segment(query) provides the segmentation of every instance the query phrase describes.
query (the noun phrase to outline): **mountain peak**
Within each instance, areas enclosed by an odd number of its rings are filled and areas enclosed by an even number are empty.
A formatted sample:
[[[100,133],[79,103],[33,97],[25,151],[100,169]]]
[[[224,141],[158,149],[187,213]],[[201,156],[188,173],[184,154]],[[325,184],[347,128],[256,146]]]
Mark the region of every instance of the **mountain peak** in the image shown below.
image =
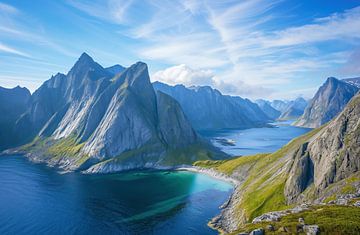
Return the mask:
[[[335,83],[340,81],[336,78],[334,77],[328,77],[326,81],[326,83]]]
[[[79,58],[78,61],[89,61],[93,62],[92,56],[91,58],[86,52],[83,52]]]
[[[80,80],[86,77],[90,79],[91,80],[96,80],[100,78],[107,77],[111,77],[111,73],[107,71],[99,64],[94,61],[88,54],[84,52],[79,58],[72,68],[68,74],[76,80]]]

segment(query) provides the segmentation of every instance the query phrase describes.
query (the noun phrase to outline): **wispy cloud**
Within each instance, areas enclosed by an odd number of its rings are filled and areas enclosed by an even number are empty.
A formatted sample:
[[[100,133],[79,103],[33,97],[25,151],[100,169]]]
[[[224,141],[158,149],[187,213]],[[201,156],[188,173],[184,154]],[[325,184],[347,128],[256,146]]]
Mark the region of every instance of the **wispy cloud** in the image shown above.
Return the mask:
[[[10,5],[4,3],[0,3],[0,13],[3,14],[7,13],[8,14],[17,14],[19,11],[14,7]]]
[[[26,57],[30,57],[31,56],[24,52],[22,52],[16,49],[6,45],[0,42],[0,52],[10,53],[13,54]]]
[[[87,44],[87,50],[101,57],[116,59],[122,56],[128,60],[139,59],[144,60],[162,71],[153,74],[167,82],[178,81],[191,85],[212,84],[227,94],[250,96],[269,96],[275,94],[285,86],[295,93],[312,88],[321,83],[320,79],[305,86],[302,82],[308,74],[323,75],[338,71],[356,71],[356,64],[350,62],[356,55],[350,57],[355,48],[360,48],[360,7],[334,12],[317,10],[319,18],[311,18],[310,13],[305,20],[295,7],[290,10],[283,5],[290,5],[286,0],[226,0],[222,1],[202,0],[166,0],[160,1],[146,0],[142,1],[108,0],[101,1],[65,0],[65,4],[57,4],[63,6],[64,14],[69,14],[69,18],[83,19],[74,21],[75,27],[68,31],[76,34],[80,30],[87,37],[93,37]],[[22,11],[8,4],[0,4],[0,31],[2,52],[21,56],[34,51],[21,49],[16,43],[10,43],[11,39],[30,45],[49,49],[74,58],[78,52],[73,52],[71,44],[50,36],[43,27],[34,27],[23,20],[25,15]],[[112,50],[104,43],[114,45],[121,52],[111,57]],[[211,73],[204,75],[204,71],[211,71]],[[344,70],[336,70],[343,66]]]
[[[127,15],[127,10],[131,5],[133,1],[131,0],[118,0],[96,1],[92,1],[72,0],[68,0],[68,3],[74,7],[90,15],[107,21],[112,23],[121,24],[127,22],[126,13]]]

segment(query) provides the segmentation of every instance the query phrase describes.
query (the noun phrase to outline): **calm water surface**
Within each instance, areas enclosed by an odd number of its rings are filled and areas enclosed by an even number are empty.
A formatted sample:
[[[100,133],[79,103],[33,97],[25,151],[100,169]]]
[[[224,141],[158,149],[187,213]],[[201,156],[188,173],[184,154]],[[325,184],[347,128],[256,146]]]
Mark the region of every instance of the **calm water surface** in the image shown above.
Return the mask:
[[[308,128],[302,128],[289,125],[294,121],[287,121],[285,122],[281,122],[271,123],[275,127],[254,128],[242,130],[230,130],[208,131],[201,131],[200,134],[206,138],[210,139],[213,144],[232,156],[244,155],[251,155],[259,153],[266,153],[273,152],[277,150],[294,138],[306,133],[312,129]],[[227,144],[223,142],[228,142]]]
[[[206,224],[214,216],[219,213],[218,207],[225,202],[232,190],[232,186],[204,175],[187,172],[138,172],[104,175],[84,175],[77,173],[60,174],[56,170],[43,165],[30,163],[22,156],[0,156],[0,234],[216,234]]]

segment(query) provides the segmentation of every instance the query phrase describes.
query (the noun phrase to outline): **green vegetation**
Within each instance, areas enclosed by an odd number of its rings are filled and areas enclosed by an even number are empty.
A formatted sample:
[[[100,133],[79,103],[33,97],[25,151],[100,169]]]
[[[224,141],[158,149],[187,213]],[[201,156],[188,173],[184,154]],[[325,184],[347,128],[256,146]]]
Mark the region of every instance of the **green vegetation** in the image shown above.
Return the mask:
[[[341,193],[344,194],[349,194],[354,193],[356,192],[356,188],[352,185],[350,184],[345,185],[341,190]]]
[[[325,199],[324,202],[327,203],[331,201],[337,200],[336,199],[336,194],[334,194],[330,196]]]
[[[169,166],[173,166],[185,164],[192,164],[196,161],[213,159],[213,155],[214,153],[208,150],[207,151],[207,147],[202,145],[203,144],[194,144],[185,148],[171,149],[166,153],[166,157],[163,159],[162,164]]]
[[[288,215],[283,217],[280,221],[276,222],[266,222],[255,224],[246,224],[241,227],[235,234],[246,231],[249,232],[255,229],[260,228],[264,228],[267,234],[283,234],[282,230],[285,228],[290,232],[288,233],[297,234],[296,226],[299,224],[298,221],[299,218],[304,218],[306,224],[314,224],[318,225],[322,234],[360,234],[360,207],[342,206],[338,206],[332,205],[330,206],[313,206],[310,210]],[[266,226],[271,224],[275,229],[274,233],[266,230]]]
[[[55,144],[54,144],[48,148],[47,152],[51,155],[56,158],[65,157],[63,156],[70,157],[78,156],[78,155],[81,149],[84,145],[84,143],[78,143],[77,139],[74,137],[67,137],[55,142]]]
[[[235,216],[238,220],[248,222],[252,221],[252,219],[266,212],[285,209],[294,206],[287,204],[284,194],[284,190],[289,168],[284,158],[299,148],[303,143],[307,142],[324,128],[325,125],[313,130],[304,135],[293,140],[274,153],[270,154],[260,154],[235,158],[229,160],[219,161],[198,161],[194,163],[195,166],[207,168],[211,168],[215,170],[226,174],[236,178],[238,173],[241,175],[242,184],[238,189],[241,193],[242,196],[239,200],[235,210]],[[308,193],[311,194],[310,190]]]
[[[254,164],[259,160],[264,157],[268,155],[269,154],[256,154],[258,155],[239,157],[227,160],[209,161],[211,160],[202,161],[198,161],[194,163],[194,167],[195,166],[206,168],[212,168],[216,170],[225,174],[229,175],[233,174],[236,169],[242,166],[249,164]]]

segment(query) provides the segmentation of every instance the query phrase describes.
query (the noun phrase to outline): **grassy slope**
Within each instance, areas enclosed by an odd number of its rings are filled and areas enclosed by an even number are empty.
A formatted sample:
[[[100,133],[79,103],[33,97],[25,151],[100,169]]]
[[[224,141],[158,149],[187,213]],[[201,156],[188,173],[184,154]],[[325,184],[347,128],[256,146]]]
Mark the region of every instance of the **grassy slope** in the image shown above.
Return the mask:
[[[88,156],[80,153],[81,148],[84,146],[84,143],[79,143],[75,137],[71,136],[57,141],[52,140],[49,138],[43,138],[39,137],[35,138],[32,142],[21,147],[20,146],[20,150],[44,157],[44,160],[51,160],[52,162],[56,162],[64,158],[74,159],[76,161],[76,165],[79,166],[87,160]]]
[[[211,168],[237,178],[237,172],[242,170],[246,166],[249,170],[246,178],[239,189],[242,196],[235,208],[235,212],[239,219],[246,222],[251,222],[253,218],[270,211],[285,209],[292,206],[286,204],[285,198],[283,193],[288,171],[284,157],[294,151],[303,143],[307,141],[321,130],[323,128],[318,128],[308,133],[293,140],[273,154],[261,154],[250,156],[241,157],[229,160],[219,161],[205,161],[195,162],[195,164],[193,165],[207,168]]]
[[[264,228],[267,234],[283,234],[282,229],[286,228],[289,233],[296,234],[296,227],[299,223],[298,222],[299,218],[304,218],[306,224],[317,224],[323,234],[360,234],[360,207],[338,206],[316,206],[312,207],[309,211],[305,211],[295,214],[291,214],[283,217],[280,221],[276,222],[266,222],[257,224],[253,224],[249,223],[244,225],[232,234],[236,234],[239,232],[249,232],[255,229],[260,228]],[[267,225],[271,225],[270,224],[274,226],[275,230],[274,232],[266,231]]]
[[[76,166],[80,166],[88,160],[89,156],[80,152],[85,143],[80,143],[74,135],[60,140],[54,140],[50,138],[43,138],[37,137],[30,143],[20,147],[20,150],[40,156],[47,162],[51,162],[55,164],[63,159],[68,159],[74,162]],[[220,153],[210,149],[207,145],[200,143],[194,144],[185,148],[173,149],[168,149],[161,160],[160,164],[164,166],[173,166],[185,164],[191,165],[194,162],[198,160],[203,160],[216,159]],[[140,148],[124,152],[118,156],[100,162],[97,164],[120,164],[133,161],[138,162],[148,161],[157,162],[160,160],[159,155],[165,150],[156,143],[150,142]],[[155,156],[143,157],[150,153],[152,155],[151,153],[159,153]]]

